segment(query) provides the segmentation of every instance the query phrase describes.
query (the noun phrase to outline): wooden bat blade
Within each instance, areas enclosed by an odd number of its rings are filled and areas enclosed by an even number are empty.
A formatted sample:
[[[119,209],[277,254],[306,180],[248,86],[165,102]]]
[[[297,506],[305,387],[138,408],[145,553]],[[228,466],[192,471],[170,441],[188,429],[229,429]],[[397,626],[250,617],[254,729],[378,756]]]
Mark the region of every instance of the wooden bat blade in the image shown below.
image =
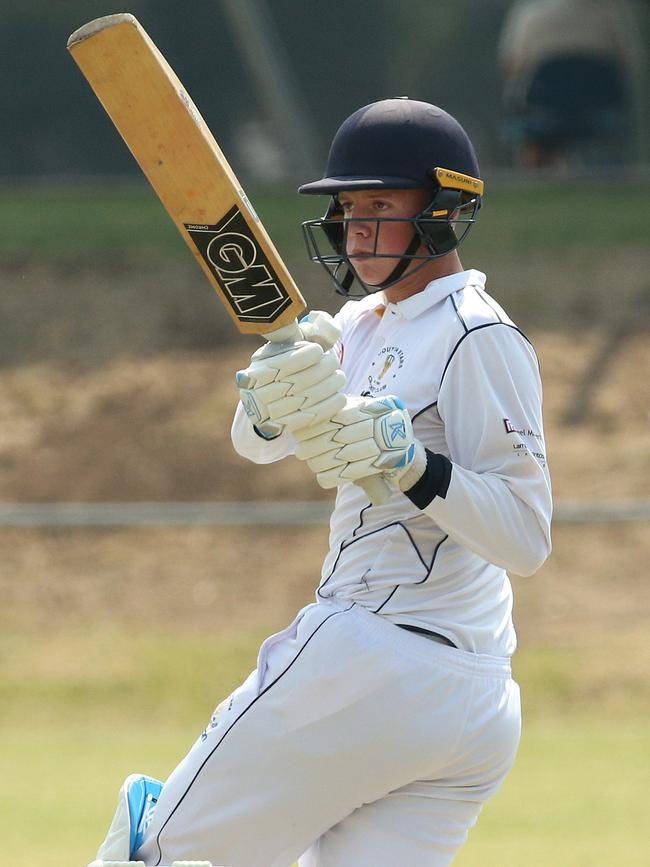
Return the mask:
[[[212,134],[173,70],[134,16],[124,13],[95,19],[74,32],[68,41],[69,51],[124,140],[241,332],[267,334],[290,324],[306,309],[304,300]]]
[[[212,134],[173,70],[134,16],[124,13],[98,18],[75,31],[68,40],[69,51],[89,83],[242,333],[262,333],[274,340],[297,340],[302,336],[294,320],[305,310],[305,302]],[[378,475],[360,483],[374,502],[382,502],[391,491]]]

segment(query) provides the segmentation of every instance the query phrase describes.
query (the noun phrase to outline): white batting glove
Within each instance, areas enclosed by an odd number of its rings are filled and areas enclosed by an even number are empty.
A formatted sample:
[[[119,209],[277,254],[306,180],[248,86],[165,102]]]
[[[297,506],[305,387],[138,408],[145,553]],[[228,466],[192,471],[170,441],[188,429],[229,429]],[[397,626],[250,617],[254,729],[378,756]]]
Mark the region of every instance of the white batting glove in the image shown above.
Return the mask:
[[[360,397],[348,397],[345,407],[327,422],[296,431],[294,435],[298,443],[295,456],[305,461],[315,474],[321,487],[330,488],[380,473],[393,485],[401,490],[408,490],[420,479],[426,468],[426,455],[424,447],[414,436],[410,416],[404,404],[395,395],[379,399]]]
[[[341,336],[341,330],[331,315],[324,311],[311,311],[310,313],[301,318],[298,324],[303,336],[305,340],[319,344],[325,351],[333,348]]]
[[[267,439],[275,438],[286,428],[292,431],[324,421],[337,413],[345,404],[345,397],[342,392],[347,380],[340,369],[338,358],[331,348],[340,336],[340,330],[328,313],[314,312],[299,322],[305,340],[293,344],[267,343],[253,354],[249,367],[235,374],[242,405],[259,434]]]

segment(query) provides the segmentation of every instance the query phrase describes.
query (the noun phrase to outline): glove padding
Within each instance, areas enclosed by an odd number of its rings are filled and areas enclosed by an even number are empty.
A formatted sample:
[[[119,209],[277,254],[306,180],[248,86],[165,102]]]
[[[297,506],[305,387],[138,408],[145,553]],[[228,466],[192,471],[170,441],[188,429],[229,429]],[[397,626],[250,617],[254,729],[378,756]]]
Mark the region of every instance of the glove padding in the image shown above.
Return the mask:
[[[346,384],[345,374],[340,370],[337,356],[331,348],[341,334],[330,314],[316,312],[301,320],[300,328],[307,339],[293,344],[267,343],[253,354],[249,367],[235,374],[242,404],[258,433],[269,439],[278,436],[286,428],[291,431],[328,420],[345,406],[345,396],[341,393]]]
[[[426,454],[423,446],[414,436],[410,416],[404,404],[395,395],[379,399],[348,396],[345,407],[328,421],[294,432],[297,443],[296,457],[307,462],[322,488],[330,488],[380,473],[392,484],[402,490],[407,490],[417,482],[426,469]]]

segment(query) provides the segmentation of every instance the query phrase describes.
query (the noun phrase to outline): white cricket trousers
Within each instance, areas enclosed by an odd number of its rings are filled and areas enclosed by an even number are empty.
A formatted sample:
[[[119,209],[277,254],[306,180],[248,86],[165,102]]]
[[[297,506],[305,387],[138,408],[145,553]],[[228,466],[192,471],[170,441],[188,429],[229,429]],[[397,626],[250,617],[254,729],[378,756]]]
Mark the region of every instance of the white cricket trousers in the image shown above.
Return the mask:
[[[514,761],[520,734],[520,698],[508,659],[474,654],[443,645],[403,629],[357,605],[332,601],[309,604],[286,630],[267,639],[260,651],[257,670],[216,710],[207,729],[166,782],[138,858],[150,866],[200,858],[227,867],[289,867],[299,858],[301,867],[435,867],[450,864],[475,823],[483,803],[497,790]]]

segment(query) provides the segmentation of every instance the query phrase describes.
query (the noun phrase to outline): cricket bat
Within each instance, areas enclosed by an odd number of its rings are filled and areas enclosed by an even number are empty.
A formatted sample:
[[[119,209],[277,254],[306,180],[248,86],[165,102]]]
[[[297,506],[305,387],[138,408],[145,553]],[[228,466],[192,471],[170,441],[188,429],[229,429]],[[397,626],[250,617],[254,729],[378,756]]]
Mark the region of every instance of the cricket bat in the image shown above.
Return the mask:
[[[296,319],[306,308],[305,301],[210,130],[173,70],[136,18],[128,12],[97,18],[73,32],[68,41],[67,47],[217,293],[241,333],[257,333],[274,342],[302,340]],[[392,490],[379,475],[360,482],[374,505],[384,501]]]

